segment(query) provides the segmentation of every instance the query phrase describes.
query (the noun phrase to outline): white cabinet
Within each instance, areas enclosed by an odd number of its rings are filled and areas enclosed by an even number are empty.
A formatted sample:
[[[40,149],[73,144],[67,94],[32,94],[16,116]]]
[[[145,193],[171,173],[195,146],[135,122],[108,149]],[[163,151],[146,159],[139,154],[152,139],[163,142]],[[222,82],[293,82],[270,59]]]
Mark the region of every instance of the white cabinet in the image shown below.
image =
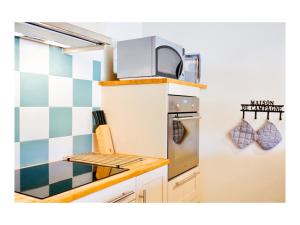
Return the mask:
[[[154,157],[167,158],[167,137],[168,115],[168,94],[196,96],[200,97],[200,90],[199,88],[175,84],[162,83],[162,84],[129,85],[111,86],[102,86],[101,98],[102,104],[102,108],[105,112],[107,122],[110,127],[115,150],[119,153],[128,153],[136,155],[145,155]]]
[[[136,183],[137,187],[136,191],[137,197],[136,195],[137,202],[144,203],[157,203],[166,202],[167,198],[167,166],[163,166],[165,167],[162,167],[137,177]]]
[[[164,166],[136,177],[122,182],[112,186],[78,199],[72,202],[88,202],[111,203],[128,203],[139,202],[141,203],[146,202],[167,202],[167,166]]]
[[[144,155],[163,158],[168,158],[168,95],[183,95],[200,97],[200,88],[172,83],[162,83],[160,84],[126,85],[114,86],[102,86],[102,109],[105,111],[107,120],[110,125],[112,137],[114,141],[114,146],[116,151],[122,153],[129,153],[137,155]],[[194,202],[199,201],[199,170],[193,169],[171,180],[167,185],[166,192],[169,194],[158,195],[159,191],[149,191],[158,189],[163,184],[159,178],[148,179],[143,180],[138,178],[136,198],[138,202],[156,202],[161,200],[169,202]]]
[[[136,186],[136,178],[132,178],[130,179],[122,182],[94,193],[88,195],[84,197],[78,199],[72,202],[89,202],[110,203],[132,202],[134,202],[135,201],[136,193],[135,194]]]
[[[199,202],[200,188],[199,173],[200,175],[199,168],[197,167],[169,181],[168,186],[168,202]]]

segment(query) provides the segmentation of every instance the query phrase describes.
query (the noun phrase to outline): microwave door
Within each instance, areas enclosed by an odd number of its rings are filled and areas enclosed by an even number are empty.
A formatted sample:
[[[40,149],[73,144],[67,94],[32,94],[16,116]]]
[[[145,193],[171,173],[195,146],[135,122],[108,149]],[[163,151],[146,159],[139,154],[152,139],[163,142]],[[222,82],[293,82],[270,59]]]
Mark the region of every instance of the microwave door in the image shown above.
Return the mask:
[[[156,49],[156,74],[159,76],[166,76],[171,78],[178,79],[178,78],[182,71],[183,67],[183,62],[181,57],[177,51],[173,48],[169,46],[161,46],[157,48]]]
[[[201,73],[200,75],[201,67],[201,63],[200,54],[186,54],[184,58],[184,70],[185,80],[190,82],[199,83],[200,83],[200,79]]]

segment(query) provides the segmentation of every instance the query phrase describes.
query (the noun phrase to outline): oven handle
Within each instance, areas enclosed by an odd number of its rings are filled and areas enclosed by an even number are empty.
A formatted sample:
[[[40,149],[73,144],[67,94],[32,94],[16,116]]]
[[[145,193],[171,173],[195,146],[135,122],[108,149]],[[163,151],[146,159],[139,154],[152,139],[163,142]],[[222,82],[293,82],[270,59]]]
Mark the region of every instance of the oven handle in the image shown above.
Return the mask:
[[[203,117],[199,116],[197,117],[186,117],[178,118],[174,118],[172,119],[178,121],[187,120],[200,119]]]

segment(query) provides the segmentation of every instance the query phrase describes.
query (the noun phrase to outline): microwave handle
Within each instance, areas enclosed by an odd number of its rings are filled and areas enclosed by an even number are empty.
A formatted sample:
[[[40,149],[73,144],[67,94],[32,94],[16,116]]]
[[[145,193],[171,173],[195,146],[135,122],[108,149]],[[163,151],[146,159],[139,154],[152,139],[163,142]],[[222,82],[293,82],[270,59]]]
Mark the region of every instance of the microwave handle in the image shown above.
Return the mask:
[[[187,120],[200,119],[203,117],[199,116],[197,117],[187,117],[177,118],[173,118],[173,120],[180,121]]]
[[[176,76],[178,80],[181,74],[182,74],[183,66],[183,61],[181,60],[179,64],[177,65],[176,72]]]

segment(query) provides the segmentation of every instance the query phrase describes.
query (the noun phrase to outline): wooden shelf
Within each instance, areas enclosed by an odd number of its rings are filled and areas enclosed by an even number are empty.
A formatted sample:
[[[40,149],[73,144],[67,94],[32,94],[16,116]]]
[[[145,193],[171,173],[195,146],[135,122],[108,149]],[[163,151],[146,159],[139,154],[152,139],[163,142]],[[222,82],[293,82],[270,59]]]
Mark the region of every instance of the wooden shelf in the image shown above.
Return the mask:
[[[173,83],[177,84],[182,85],[200,88],[201,89],[206,89],[207,87],[207,85],[203,84],[198,84],[190,82],[175,79],[167,78],[161,77],[163,78],[158,78],[140,79],[125,80],[107,81],[101,81],[100,80],[99,85],[104,86],[112,86],[129,85],[133,85],[152,84]]]

